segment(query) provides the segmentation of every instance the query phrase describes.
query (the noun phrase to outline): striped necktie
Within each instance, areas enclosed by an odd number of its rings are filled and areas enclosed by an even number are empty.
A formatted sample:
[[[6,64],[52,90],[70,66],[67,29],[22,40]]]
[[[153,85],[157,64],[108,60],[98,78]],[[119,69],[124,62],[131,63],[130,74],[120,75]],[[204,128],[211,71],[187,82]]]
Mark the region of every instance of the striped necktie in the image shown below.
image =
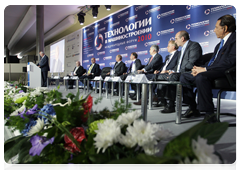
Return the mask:
[[[93,66],[93,64],[92,64],[89,69],[88,72],[88,74],[92,72],[91,71]]]

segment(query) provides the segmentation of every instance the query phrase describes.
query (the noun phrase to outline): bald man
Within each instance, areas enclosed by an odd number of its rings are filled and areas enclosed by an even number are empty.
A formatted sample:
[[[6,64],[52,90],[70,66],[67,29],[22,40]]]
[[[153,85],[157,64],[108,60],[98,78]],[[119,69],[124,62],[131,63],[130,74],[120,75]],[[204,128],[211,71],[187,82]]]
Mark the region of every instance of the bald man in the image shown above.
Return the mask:
[[[73,70],[73,76],[78,76],[80,78],[86,71],[81,65],[79,61],[76,61],[76,66]],[[73,80],[69,80],[69,89],[73,89]],[[70,73],[69,76],[72,76]]]

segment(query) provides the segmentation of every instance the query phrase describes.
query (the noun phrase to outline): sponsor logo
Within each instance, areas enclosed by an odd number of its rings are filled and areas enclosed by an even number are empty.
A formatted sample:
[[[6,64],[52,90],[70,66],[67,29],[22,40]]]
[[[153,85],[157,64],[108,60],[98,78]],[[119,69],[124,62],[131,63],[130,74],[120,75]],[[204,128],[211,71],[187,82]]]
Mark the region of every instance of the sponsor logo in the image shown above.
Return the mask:
[[[129,12],[127,11],[118,15],[118,18],[120,18],[126,15],[128,15]]]
[[[131,64],[132,62],[132,60],[127,60],[126,59],[125,64]]]
[[[209,24],[209,20],[204,20],[206,21],[195,22],[197,23],[188,24],[186,25],[186,29],[188,29],[188,31],[191,27],[193,29],[194,28],[203,27],[204,26],[208,26]]]
[[[93,29],[97,28],[101,25],[99,24],[94,24],[96,25],[92,26]]]
[[[111,60],[112,58],[112,56],[106,56],[108,57],[103,57],[103,60]]]
[[[204,12],[205,15],[209,15],[211,10],[210,9],[206,9]]]
[[[112,22],[112,18],[107,19],[109,20],[104,21],[104,24],[111,22]]]
[[[156,41],[147,42],[143,45],[145,45],[145,47],[154,45],[155,44],[159,45],[160,44],[160,40],[156,40]]]
[[[123,57],[128,57],[128,54],[126,53],[124,54],[119,54]]]
[[[157,36],[163,35],[167,34],[174,33],[174,28],[170,28],[170,29],[159,31],[157,32]]]
[[[105,63],[99,63],[99,66],[105,67]]]
[[[143,8],[149,6],[147,5],[141,5],[137,7],[136,6],[135,11],[137,11]]]
[[[99,61],[99,58],[95,58],[96,61]]]
[[[214,34],[215,36],[214,30],[206,30],[204,33],[205,36],[213,35]]]
[[[115,26],[120,24],[119,20],[118,22],[114,23],[110,25],[111,28]]]
[[[159,52],[161,53],[162,52],[168,52],[167,47],[165,48],[160,48]]]
[[[112,49],[108,52],[112,53],[115,52],[119,52],[119,48],[115,48],[117,49]]]
[[[102,48],[103,44],[104,40],[103,42],[103,38],[102,34],[98,34],[95,38],[94,44],[96,48],[96,50],[100,50]],[[98,40],[100,40],[99,44],[98,41]]]
[[[126,45],[125,50],[136,49],[137,47],[136,43],[135,45],[127,46]]]
[[[98,52],[97,55],[104,55],[105,53],[105,51],[101,51],[103,52]]]
[[[136,15],[132,16],[128,18],[125,19],[126,22],[136,19],[138,16],[139,15]]]
[[[173,19],[170,20],[171,25],[172,24],[185,21],[191,19],[191,14],[189,14],[184,16],[183,16]]]
[[[104,27],[100,29],[99,28],[98,33],[107,29]]]
[[[88,60],[83,60],[83,63],[88,63],[90,61]]]
[[[158,6],[156,7],[146,11],[145,14],[147,15],[156,11],[159,11],[161,8],[161,6]]]
[[[146,50],[145,51],[141,51],[135,52],[139,55],[147,55],[148,53],[148,51]]]
[[[157,17],[158,19],[166,17],[174,14],[175,12],[175,10],[173,10],[163,13],[157,15]]]
[[[199,43],[202,47],[208,47],[209,46],[209,42],[203,42]]]
[[[232,9],[233,6],[231,5],[219,5],[221,6],[214,7],[209,10],[210,9],[206,9],[210,11],[205,13],[206,10],[203,12],[207,15],[211,14],[209,13],[214,13],[219,12],[230,9]]]
[[[114,66],[115,64],[115,62],[110,62],[109,64],[110,66]]]
[[[95,55],[93,54],[88,54],[87,57],[93,57]]]

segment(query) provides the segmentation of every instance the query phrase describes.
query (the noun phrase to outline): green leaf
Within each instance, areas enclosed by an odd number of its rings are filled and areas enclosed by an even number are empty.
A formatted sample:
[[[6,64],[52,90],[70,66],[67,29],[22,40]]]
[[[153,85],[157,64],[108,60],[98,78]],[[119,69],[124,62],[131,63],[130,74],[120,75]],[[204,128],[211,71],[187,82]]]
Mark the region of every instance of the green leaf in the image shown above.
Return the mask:
[[[116,160],[110,161],[112,162],[105,163],[102,167],[103,169],[118,170],[129,170],[133,168],[136,163],[137,165],[137,161],[138,162],[136,158],[123,158],[125,159]]]
[[[13,157],[18,154],[20,149],[23,149],[21,148],[23,144],[27,142],[29,138],[25,137],[26,138],[22,138],[15,142],[14,141],[14,145],[13,143],[9,143],[5,145],[4,146],[4,151],[5,149],[4,156],[5,162],[7,162]],[[13,147],[9,148],[9,146],[10,145]],[[28,144],[31,145],[31,143]]]

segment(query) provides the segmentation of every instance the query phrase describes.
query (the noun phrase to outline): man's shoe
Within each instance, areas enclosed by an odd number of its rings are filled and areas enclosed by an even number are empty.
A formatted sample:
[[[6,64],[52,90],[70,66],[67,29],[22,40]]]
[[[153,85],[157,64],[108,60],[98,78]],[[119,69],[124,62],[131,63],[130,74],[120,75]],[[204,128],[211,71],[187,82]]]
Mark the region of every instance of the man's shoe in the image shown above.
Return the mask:
[[[175,107],[172,106],[171,108],[168,104],[164,109],[159,112],[164,113],[171,113],[175,112]]]
[[[219,119],[218,121],[215,114],[205,114],[204,120],[202,120],[210,124],[214,123],[219,122]]]
[[[156,96],[154,96],[152,101],[155,102],[159,103],[158,102],[158,97]]]
[[[73,86],[69,86],[68,89],[73,89]]]
[[[192,110],[190,107],[182,116],[182,118],[188,118],[193,117],[191,116],[197,117],[201,116],[199,111],[196,109],[197,110]]]
[[[138,102],[135,102],[132,104],[137,105],[141,105],[141,98]]]

